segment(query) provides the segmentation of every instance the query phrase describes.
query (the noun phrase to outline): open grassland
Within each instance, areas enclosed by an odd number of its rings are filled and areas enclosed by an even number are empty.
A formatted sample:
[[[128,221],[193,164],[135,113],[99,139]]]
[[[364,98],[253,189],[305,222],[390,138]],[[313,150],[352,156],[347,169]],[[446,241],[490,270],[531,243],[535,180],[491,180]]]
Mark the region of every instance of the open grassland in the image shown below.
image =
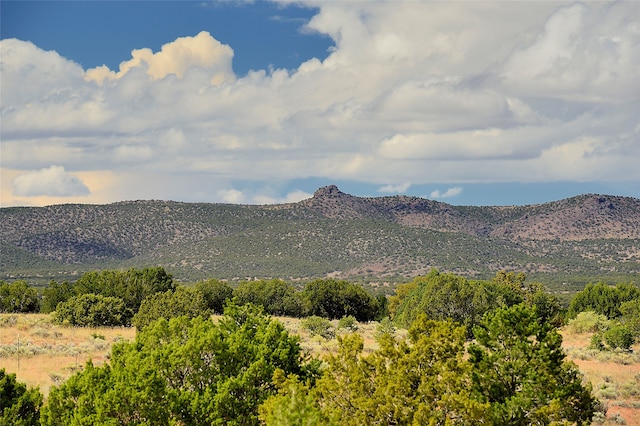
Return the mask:
[[[90,328],[68,327],[52,324],[48,315],[32,314],[0,314],[0,367],[11,373],[16,373],[18,380],[40,389],[46,396],[52,386],[60,383],[77,371],[90,359],[96,366],[108,361],[112,344],[124,340],[134,340],[135,328]],[[619,424],[640,425],[640,345],[635,345],[632,352],[600,352],[588,349],[591,333],[576,334],[563,329],[564,347],[569,359],[575,362],[588,380],[592,383],[595,395],[608,407],[607,417],[594,419],[595,424],[615,425]],[[303,349],[313,356],[323,356],[336,350],[338,343],[335,337],[326,338],[312,333],[303,326],[303,320],[293,318],[277,317],[291,333],[300,335]],[[364,340],[366,355],[377,348],[375,338],[379,323],[355,323],[356,332],[361,334]],[[350,331],[338,328],[338,321],[332,321],[332,336],[337,336]],[[398,336],[406,335],[406,330],[395,330]]]
[[[49,315],[39,314],[0,314],[0,368],[5,368],[8,373],[16,373],[17,379],[33,387],[38,386],[46,396],[52,386],[60,383],[84,366],[87,360],[91,359],[96,366],[108,360],[113,343],[123,340],[134,340],[135,328],[110,328],[106,327],[96,328],[68,327],[52,324]]]

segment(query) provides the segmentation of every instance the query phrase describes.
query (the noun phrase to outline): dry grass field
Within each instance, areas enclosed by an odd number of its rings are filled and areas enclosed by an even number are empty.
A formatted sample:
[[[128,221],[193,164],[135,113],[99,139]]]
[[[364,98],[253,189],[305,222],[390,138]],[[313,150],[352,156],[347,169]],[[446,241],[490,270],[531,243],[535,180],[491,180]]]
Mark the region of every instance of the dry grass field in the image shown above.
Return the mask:
[[[16,373],[18,379],[33,387],[38,386],[46,396],[52,386],[60,383],[82,367],[89,358],[98,366],[108,360],[112,343],[124,340],[132,340],[135,336],[134,328],[88,328],[64,327],[50,323],[48,315],[30,314],[26,315],[0,314],[0,367],[11,373]],[[569,359],[574,361],[592,384],[596,394],[608,409],[606,418],[594,419],[596,424],[613,425],[640,425],[640,345],[636,345],[632,353],[597,352],[588,349],[591,334],[577,334],[563,331],[564,345]],[[278,318],[290,332],[301,336],[303,348],[314,356],[321,356],[337,349],[337,340],[312,335],[302,327],[300,319]],[[357,331],[365,339],[365,353],[376,349],[375,337],[378,323],[357,324]],[[338,322],[333,320],[332,324],[337,330]],[[402,335],[406,331],[398,329],[397,334]],[[336,330],[337,335],[346,331]]]
[[[104,363],[109,357],[112,344],[123,339],[132,340],[135,336],[135,328],[97,328],[63,327],[51,323],[49,315],[37,314],[0,314],[0,368],[5,368],[7,372],[16,373],[17,379],[31,386],[38,386],[46,396],[51,386],[60,383],[82,367],[89,358],[97,365]]]

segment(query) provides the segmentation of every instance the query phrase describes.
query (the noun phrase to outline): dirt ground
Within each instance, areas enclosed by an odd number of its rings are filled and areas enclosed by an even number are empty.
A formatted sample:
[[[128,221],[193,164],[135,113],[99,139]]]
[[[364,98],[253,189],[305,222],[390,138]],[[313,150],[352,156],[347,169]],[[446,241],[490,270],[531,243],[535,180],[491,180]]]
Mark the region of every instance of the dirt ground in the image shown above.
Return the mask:
[[[614,352],[598,352],[588,350],[591,337],[590,333],[575,334],[564,330],[563,335],[563,345],[568,359],[576,363],[581,371],[593,386],[594,393],[607,408],[607,415],[603,422],[594,421],[595,424],[616,425],[622,424],[631,425],[640,425],[640,344],[634,345],[632,353]]]

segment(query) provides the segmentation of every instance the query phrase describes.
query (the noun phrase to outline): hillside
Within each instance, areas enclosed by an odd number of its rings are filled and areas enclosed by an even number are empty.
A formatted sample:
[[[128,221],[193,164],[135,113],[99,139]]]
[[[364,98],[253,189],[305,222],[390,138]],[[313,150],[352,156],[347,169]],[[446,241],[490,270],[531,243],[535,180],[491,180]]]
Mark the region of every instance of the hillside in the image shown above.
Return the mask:
[[[102,268],[123,268],[161,265],[183,281],[212,277],[227,279],[245,279],[251,277],[277,277],[292,279],[329,276],[372,281],[397,281],[427,272],[433,267],[474,277],[490,277],[499,269],[523,271],[541,281],[556,287],[563,282],[580,282],[640,275],[640,199],[600,195],[585,195],[539,205],[500,207],[455,206],[418,197],[398,196],[367,198],[345,194],[333,185],[318,189],[312,198],[297,203],[261,206],[172,202],[168,201],[134,201],[100,205],[58,205],[43,207],[0,208],[0,279],[24,278],[33,281],[72,278],[87,270]]]

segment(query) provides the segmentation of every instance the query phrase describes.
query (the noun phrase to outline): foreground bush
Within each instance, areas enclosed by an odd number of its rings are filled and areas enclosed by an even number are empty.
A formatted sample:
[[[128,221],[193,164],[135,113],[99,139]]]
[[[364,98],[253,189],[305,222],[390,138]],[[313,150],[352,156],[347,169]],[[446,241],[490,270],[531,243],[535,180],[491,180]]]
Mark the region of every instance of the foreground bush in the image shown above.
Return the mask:
[[[411,325],[407,339],[396,338],[391,331],[380,330],[377,337],[380,348],[369,354],[364,354],[362,338],[354,333],[339,337],[339,352],[328,357],[322,376],[315,385],[277,373],[273,380],[279,386],[279,393],[271,397],[261,406],[260,415],[267,425],[353,425],[386,424],[473,425],[588,424],[599,406],[589,386],[583,385],[582,378],[575,364],[566,362],[561,346],[561,336],[549,322],[541,321],[535,308],[520,304],[509,308],[502,308],[485,315],[474,330],[476,341],[465,351],[466,329],[449,321],[432,321],[422,314]]]
[[[39,425],[40,410],[42,405],[43,398],[38,389],[27,389],[26,385],[17,381],[15,374],[6,374],[5,369],[0,369],[0,426],[35,426]]]
[[[134,342],[115,345],[112,350],[110,366],[96,367],[89,363],[83,371],[73,376],[60,386],[52,388],[47,404],[42,411],[42,425],[47,426],[58,425],[63,426],[129,424],[170,425],[258,425],[258,406],[277,391],[271,380],[276,370],[305,379],[314,377],[318,363],[307,363],[300,346],[298,337],[289,335],[282,324],[264,315],[261,309],[249,306],[227,306],[224,317],[217,322],[199,317],[192,319],[185,317],[158,320],[138,333]]]
[[[580,424],[589,423],[597,407],[597,400],[591,395],[591,387],[583,385],[582,376],[575,364],[566,361],[562,346],[562,337],[552,325],[538,320],[535,310],[522,305],[517,305],[510,308],[502,308],[486,315],[480,325],[474,329],[475,342],[468,349],[470,356],[469,360],[473,367],[473,387],[479,401],[490,403],[488,414],[489,424],[517,425],[536,424],[562,424],[566,422]]]
[[[632,331],[625,325],[615,321],[603,334],[603,339],[610,349],[615,349],[630,350],[635,341]]]

